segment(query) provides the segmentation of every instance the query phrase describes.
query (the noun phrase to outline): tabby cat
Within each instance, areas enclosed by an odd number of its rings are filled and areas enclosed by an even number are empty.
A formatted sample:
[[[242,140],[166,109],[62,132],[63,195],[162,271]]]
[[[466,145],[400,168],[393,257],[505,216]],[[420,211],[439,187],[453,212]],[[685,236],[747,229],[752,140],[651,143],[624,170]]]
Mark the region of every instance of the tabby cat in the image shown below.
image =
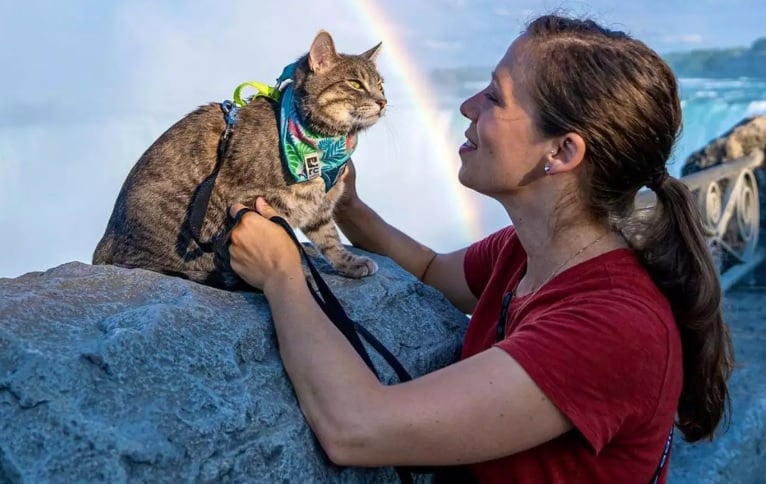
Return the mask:
[[[240,108],[228,136],[228,144],[219,159],[219,142],[227,124],[220,103],[210,103],[187,115],[158,138],[140,158],[129,174],[120,191],[104,235],[95,249],[93,263],[146,269],[187,278],[200,283],[230,289],[242,288],[245,283],[232,271],[229,262],[227,236],[231,223],[227,211],[236,201],[252,207],[257,196],[262,196],[295,227],[300,229],[340,274],[357,279],[377,271],[376,263],[369,258],[352,254],[342,246],[333,217],[334,206],[344,188],[340,173],[345,165],[341,165],[331,185],[321,176],[298,182],[288,165],[284,150],[280,148],[280,104],[287,103],[284,95],[279,102],[265,97],[253,97]],[[359,55],[337,54],[330,34],[321,30],[314,39],[308,53],[298,59],[291,76],[294,111],[308,130],[331,140],[348,140],[345,144],[355,146],[357,133],[375,124],[384,113],[386,102],[381,76],[374,65],[381,43]],[[190,220],[193,203],[203,181],[218,169],[218,173],[200,232],[200,239],[214,242],[212,251],[205,251],[193,236]]]

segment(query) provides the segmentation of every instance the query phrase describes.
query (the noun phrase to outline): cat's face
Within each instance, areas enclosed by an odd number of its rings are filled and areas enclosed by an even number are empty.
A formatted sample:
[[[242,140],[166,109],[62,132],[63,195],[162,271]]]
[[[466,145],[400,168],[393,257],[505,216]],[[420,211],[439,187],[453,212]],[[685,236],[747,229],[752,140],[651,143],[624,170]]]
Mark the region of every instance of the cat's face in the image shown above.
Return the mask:
[[[387,100],[384,93],[383,80],[374,63],[375,58],[380,49],[380,44],[360,55],[337,54],[330,36],[327,32],[320,32],[314,41],[310,50],[301,66],[304,76],[296,76],[296,94],[300,97],[299,104],[310,125],[318,131],[327,135],[338,135],[351,133],[368,128],[377,122],[384,113]]]

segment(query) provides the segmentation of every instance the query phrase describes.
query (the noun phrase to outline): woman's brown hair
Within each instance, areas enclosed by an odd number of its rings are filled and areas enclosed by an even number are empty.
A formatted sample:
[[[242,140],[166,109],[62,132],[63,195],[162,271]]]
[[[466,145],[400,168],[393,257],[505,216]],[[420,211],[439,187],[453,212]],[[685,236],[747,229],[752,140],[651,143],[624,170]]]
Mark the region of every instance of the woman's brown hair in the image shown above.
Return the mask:
[[[538,129],[546,136],[554,137],[573,132],[585,139],[586,155],[579,182],[580,196],[594,219],[611,224],[622,232],[656,284],[670,302],[682,339],[684,377],[676,423],[688,441],[712,439],[716,428],[727,412],[729,400],[727,384],[733,365],[733,347],[721,311],[722,294],[718,273],[704,236],[700,213],[688,188],[680,181],[667,175],[666,166],[681,126],[681,109],[676,79],[670,67],[650,48],[622,32],[608,30],[591,21],[548,15],[536,19],[529,24],[523,36],[527,44],[521,76],[536,112]],[[657,207],[648,217],[636,217],[634,203],[638,190],[646,184],[656,193]]]

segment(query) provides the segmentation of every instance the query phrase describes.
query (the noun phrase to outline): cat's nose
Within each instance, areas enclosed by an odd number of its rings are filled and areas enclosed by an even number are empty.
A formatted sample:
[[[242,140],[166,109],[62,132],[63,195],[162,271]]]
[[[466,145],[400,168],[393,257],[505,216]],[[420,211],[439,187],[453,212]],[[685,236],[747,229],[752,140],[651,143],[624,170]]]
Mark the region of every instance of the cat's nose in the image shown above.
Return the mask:
[[[384,109],[387,103],[388,102],[384,99],[379,99],[375,101],[379,106],[381,111]]]

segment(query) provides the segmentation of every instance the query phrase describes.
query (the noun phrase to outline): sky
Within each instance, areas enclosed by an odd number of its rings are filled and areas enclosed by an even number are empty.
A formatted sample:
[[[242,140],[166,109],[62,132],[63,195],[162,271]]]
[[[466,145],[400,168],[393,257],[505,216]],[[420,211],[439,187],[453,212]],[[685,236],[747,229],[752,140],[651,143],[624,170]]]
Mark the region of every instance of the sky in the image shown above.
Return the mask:
[[[607,26],[627,31],[662,53],[702,48],[748,46],[758,37],[766,36],[766,0],[650,0],[641,2],[516,0],[283,0],[275,2],[235,0],[165,1],[130,0],[0,1],[0,127],[0,277],[13,277],[75,260],[88,263],[127,172],[151,142],[178,119],[202,103],[229,98],[233,87],[246,80],[272,81],[284,65],[305,52],[318,29],[331,31],[339,51],[362,52],[382,39],[385,43],[378,63],[387,80],[390,112],[360,143],[360,155],[372,159],[371,177],[360,180],[360,188],[391,222],[416,231],[426,242],[444,251],[481,234],[461,227],[475,219],[499,215],[473,194],[456,187],[454,165],[424,166],[421,158],[434,157],[434,149],[422,140],[435,130],[463,131],[417,104],[438,88],[428,84],[427,71],[442,67],[494,65],[528,19],[551,11],[590,16]],[[391,180],[398,178],[399,193],[411,193],[419,198],[391,197]],[[425,218],[454,220],[455,226],[423,224]],[[460,141],[446,148],[453,155]],[[414,125],[429,124],[428,133]],[[461,237],[444,237],[459,230]]]

